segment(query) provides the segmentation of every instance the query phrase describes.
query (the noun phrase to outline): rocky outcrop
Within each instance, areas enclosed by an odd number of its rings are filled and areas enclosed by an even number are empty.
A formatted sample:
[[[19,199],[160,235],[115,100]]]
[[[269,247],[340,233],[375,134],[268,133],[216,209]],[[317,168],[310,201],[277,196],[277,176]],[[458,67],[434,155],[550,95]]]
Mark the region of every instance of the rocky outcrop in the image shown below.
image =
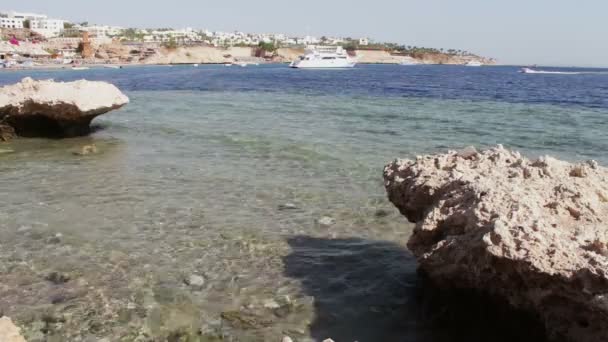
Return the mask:
[[[481,152],[469,148],[459,152],[418,157],[414,160],[396,160],[384,169],[384,179],[389,198],[408,219],[417,224],[408,246],[418,260],[420,269],[438,288],[473,289],[506,300],[511,306],[533,312],[542,320],[551,339],[584,342],[608,341],[608,171],[593,161],[573,164],[547,157],[532,161],[501,146]]]
[[[0,318],[0,342],[27,342],[20,333],[20,328],[14,325],[11,319],[4,316]]]
[[[113,85],[105,82],[95,82],[83,80],[72,82],[36,81],[30,78],[25,78],[20,83],[0,88],[0,127],[10,126],[18,136],[32,137],[36,136],[49,137],[68,137],[88,134],[90,130],[90,123],[97,116],[122,107],[129,102],[129,98]],[[10,130],[1,128],[3,138]]]
[[[240,47],[220,48],[209,46],[194,46],[190,47],[181,47],[173,49],[162,48],[158,50],[157,54],[146,59],[144,63],[149,64],[192,64],[196,63],[205,64],[216,64],[231,63],[241,61],[254,61],[261,62],[264,60],[254,57],[254,49],[249,47]]]

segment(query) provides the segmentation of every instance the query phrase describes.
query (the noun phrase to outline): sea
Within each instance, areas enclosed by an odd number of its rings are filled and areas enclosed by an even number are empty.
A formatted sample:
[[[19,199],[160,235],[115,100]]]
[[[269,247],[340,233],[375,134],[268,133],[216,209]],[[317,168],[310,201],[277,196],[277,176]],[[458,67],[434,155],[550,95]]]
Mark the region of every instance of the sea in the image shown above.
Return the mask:
[[[61,140],[17,139],[1,145],[0,164],[0,313],[11,317],[30,341],[279,341],[286,335],[294,341],[374,342],[379,341],[458,341],[485,336],[491,340],[517,340],[508,329],[486,332],[477,319],[467,319],[458,327],[451,327],[440,314],[446,308],[430,308],[423,303],[424,286],[406,244],[413,227],[387,200],[382,179],[383,166],[392,160],[474,146],[481,149],[501,144],[532,158],[547,155],[570,161],[596,160],[606,166],[608,158],[608,69],[543,68],[568,74],[522,74],[513,66],[472,67],[440,65],[362,65],[350,70],[293,70],[284,65],[237,66],[209,65],[127,67],[122,69],[0,71],[0,86],[15,83],[25,77],[63,81],[83,79],[112,82],[132,100],[126,107],[96,118],[91,136]],[[77,155],[83,145],[96,145],[97,154]]]

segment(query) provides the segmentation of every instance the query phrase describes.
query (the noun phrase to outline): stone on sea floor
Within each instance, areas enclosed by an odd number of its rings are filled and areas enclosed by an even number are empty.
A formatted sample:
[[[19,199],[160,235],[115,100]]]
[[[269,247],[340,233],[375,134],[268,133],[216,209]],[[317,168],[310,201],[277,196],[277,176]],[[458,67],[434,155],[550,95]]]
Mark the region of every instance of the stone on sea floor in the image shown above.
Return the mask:
[[[6,124],[3,124],[0,119],[0,141],[8,141],[16,137],[16,134],[14,128]]]
[[[332,218],[327,216],[324,216],[318,220],[319,225],[326,227],[327,227],[331,226],[335,224],[335,219]]]
[[[45,279],[50,282],[57,285],[59,284],[63,284],[67,283],[70,279],[70,276],[62,273],[56,272],[52,272],[46,276]]]
[[[285,336],[282,338],[282,342],[293,342],[293,341],[289,336]]]
[[[82,80],[71,82],[55,82],[51,80],[37,81],[30,78],[25,78],[19,83],[0,88],[0,131],[2,140],[7,140],[11,137],[7,129],[1,128],[7,126],[12,128],[17,136],[34,137],[68,137],[84,135],[90,133],[90,123],[96,117],[126,105],[130,100],[118,88],[109,83],[103,82]]]
[[[0,342],[26,342],[25,338],[20,334],[21,329],[15,325],[9,317],[4,316],[0,318]]]
[[[282,306],[273,299],[268,299],[264,301],[263,306],[264,308],[269,309],[276,309],[281,307]]]
[[[74,155],[83,156],[99,153],[97,147],[93,144],[90,145],[85,145],[81,147],[79,151],[73,152]]]
[[[328,339],[323,340],[323,342],[333,342],[335,341],[330,338],[326,338]]]
[[[47,238],[46,242],[49,244],[58,244],[62,242],[63,234],[61,233],[57,233],[52,236],[48,238]]]
[[[282,211],[287,210],[295,210],[299,208],[293,203],[287,202],[289,203],[282,204],[278,206],[278,210]]]
[[[416,226],[407,246],[417,258],[420,269],[436,287],[448,289],[471,289],[506,300],[512,307],[532,312],[541,319],[550,338],[557,340],[592,342],[608,341],[608,204],[603,196],[608,190],[608,169],[588,163],[574,164],[546,157],[531,161],[517,153],[500,146],[477,153],[473,158],[465,158],[458,152],[419,157],[415,160],[397,160],[386,166],[384,173],[385,185],[390,201]]]
[[[382,209],[377,209],[374,214],[375,217],[378,218],[382,218],[386,217],[390,215],[390,212],[386,210]]]
[[[186,284],[194,289],[198,290],[202,289],[205,284],[205,278],[199,275],[193,274],[184,280]]]

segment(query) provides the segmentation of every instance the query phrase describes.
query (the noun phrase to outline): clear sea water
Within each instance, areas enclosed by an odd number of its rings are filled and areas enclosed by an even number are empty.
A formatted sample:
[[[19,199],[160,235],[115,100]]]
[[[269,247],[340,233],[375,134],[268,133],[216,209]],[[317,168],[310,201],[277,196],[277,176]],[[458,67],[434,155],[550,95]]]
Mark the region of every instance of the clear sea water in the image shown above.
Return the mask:
[[[389,160],[474,145],[480,148],[501,144],[533,157],[544,153],[572,161],[592,159],[608,163],[608,70],[587,70],[577,75],[519,74],[516,67],[402,66],[361,66],[352,70],[304,71],[273,65],[242,68],[218,66],[139,67],[80,71],[25,71],[0,73],[0,85],[13,83],[28,75],[38,79],[73,80],[82,78],[113,82],[131,98],[130,105],[95,120],[96,132],[88,137],[62,140],[18,139],[0,146],[15,153],[0,153],[0,312],[12,317],[23,327],[29,341],[177,341],[187,334],[208,342],[221,335],[225,341],[280,341],[285,334],[297,341],[315,341],[330,337],[337,341],[457,341],[453,332],[430,323],[417,304],[416,264],[404,246],[413,227],[386,200],[382,182],[382,168]],[[72,154],[86,144],[95,144],[100,152],[83,157]],[[329,216],[335,223],[326,227],[317,220]],[[192,276],[202,277],[202,284],[192,284]]]

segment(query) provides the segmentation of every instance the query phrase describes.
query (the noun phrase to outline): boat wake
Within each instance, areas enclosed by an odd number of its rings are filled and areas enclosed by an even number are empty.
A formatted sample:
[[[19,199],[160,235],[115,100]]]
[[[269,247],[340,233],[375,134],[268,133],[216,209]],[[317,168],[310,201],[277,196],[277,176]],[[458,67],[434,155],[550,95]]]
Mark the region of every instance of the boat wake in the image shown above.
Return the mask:
[[[572,75],[593,74],[608,74],[608,72],[588,71],[555,71],[543,70],[539,70],[528,68],[522,68],[519,73],[530,74],[549,74],[568,75]]]

